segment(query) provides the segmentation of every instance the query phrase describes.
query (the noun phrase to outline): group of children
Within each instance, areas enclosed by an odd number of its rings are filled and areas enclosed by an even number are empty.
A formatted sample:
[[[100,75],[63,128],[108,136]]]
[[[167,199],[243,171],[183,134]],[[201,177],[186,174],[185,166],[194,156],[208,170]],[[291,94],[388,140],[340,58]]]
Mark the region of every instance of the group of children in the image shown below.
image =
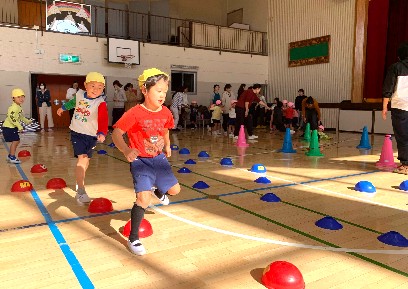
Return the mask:
[[[144,98],[143,102],[128,110],[113,126],[112,138],[115,145],[130,163],[130,167],[136,199],[131,211],[131,230],[127,244],[131,252],[137,255],[143,255],[147,252],[139,239],[139,227],[144,217],[145,209],[150,205],[151,195],[155,195],[164,206],[170,203],[167,195],[177,195],[180,191],[180,186],[167,159],[171,155],[169,131],[174,125],[173,116],[169,109],[163,105],[165,100],[169,84],[169,78],[167,74],[155,68],[151,68],[144,71],[138,78],[139,86]],[[76,182],[76,199],[79,204],[88,204],[91,200],[85,190],[85,177],[94,148],[97,142],[103,142],[108,132],[108,112],[106,104],[102,96],[105,85],[105,79],[103,75],[97,72],[91,72],[86,76],[85,87],[86,91],[79,90],[73,98],[58,109],[57,113],[60,117],[64,111],[73,109],[74,113],[70,124],[71,140],[75,157],[78,158],[75,170]],[[11,142],[10,152],[6,160],[16,164],[20,163],[15,153],[20,140],[18,132],[22,130],[21,121],[28,123],[32,121],[25,118],[21,106],[26,98],[23,89],[15,88],[12,93],[13,104],[9,107],[6,120],[3,125],[3,136],[6,142]],[[124,137],[126,133],[130,144],[125,143]]]

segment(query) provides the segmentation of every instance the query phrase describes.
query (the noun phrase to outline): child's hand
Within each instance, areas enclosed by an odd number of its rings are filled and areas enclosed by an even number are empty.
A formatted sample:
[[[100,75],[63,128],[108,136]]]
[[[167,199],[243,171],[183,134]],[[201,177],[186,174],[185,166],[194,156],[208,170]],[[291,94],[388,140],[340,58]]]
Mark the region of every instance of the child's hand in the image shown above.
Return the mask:
[[[127,148],[129,149],[126,149],[123,153],[126,158],[129,162],[133,162],[138,156],[140,152],[136,149],[132,148]]]
[[[57,111],[57,115],[60,116],[63,114],[64,110],[61,108],[60,107]]]
[[[171,157],[171,150],[170,145],[166,145],[164,148],[165,153],[166,157]]]
[[[101,134],[100,134],[98,135],[97,136],[97,140],[102,143],[102,141],[103,143],[105,139],[105,135]]]

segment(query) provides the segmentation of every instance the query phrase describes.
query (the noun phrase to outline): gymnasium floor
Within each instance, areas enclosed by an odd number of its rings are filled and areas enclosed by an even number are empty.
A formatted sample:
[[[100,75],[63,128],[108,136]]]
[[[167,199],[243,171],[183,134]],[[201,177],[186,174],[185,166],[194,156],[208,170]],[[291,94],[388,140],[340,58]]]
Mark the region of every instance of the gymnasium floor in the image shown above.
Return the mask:
[[[154,234],[142,240],[149,254],[139,257],[131,254],[120,231],[130,217],[129,211],[134,200],[129,165],[118,150],[109,146],[110,138],[103,144],[98,144],[95,150],[107,150],[107,155],[94,154],[86,177],[88,194],[93,198],[104,197],[112,200],[114,212],[102,214],[89,214],[86,207],[78,206],[74,198],[74,171],[75,163],[67,129],[50,133],[23,134],[19,150],[26,149],[33,155],[20,165],[10,165],[4,161],[8,148],[3,141],[0,147],[0,288],[91,288],[188,289],[237,288],[248,289],[265,288],[260,281],[264,268],[274,261],[280,260],[292,263],[301,271],[307,288],[408,288],[408,249],[386,245],[377,240],[378,235],[394,230],[408,238],[408,194],[397,188],[408,176],[377,170],[374,164],[379,160],[384,135],[369,136],[373,150],[361,152],[355,148],[362,134],[340,133],[340,140],[321,141],[322,158],[304,156],[307,145],[295,134],[292,141],[297,154],[277,153],[283,142],[283,134],[270,135],[266,130],[258,130],[259,141],[251,143],[245,152],[239,151],[229,138],[208,136],[204,130],[180,132],[171,136],[172,143],[189,149],[192,154],[184,156],[175,151],[170,159],[175,174],[182,186],[181,194],[170,198],[171,204],[148,209],[145,217],[152,225]],[[334,217],[345,227],[341,230],[331,231],[316,227],[314,222],[328,215]],[[253,181],[260,176],[248,171],[256,162],[266,166],[270,184],[259,184]],[[10,193],[11,184],[20,179],[28,179],[35,188],[30,192]],[[357,192],[352,188],[360,180],[371,181],[378,191],[374,194]],[[46,189],[47,180],[57,177],[64,178],[69,186],[62,190]],[[271,191],[283,200],[277,203],[262,202],[259,197]],[[48,168],[48,172],[40,176],[30,173],[31,167],[39,162]],[[231,157],[234,167],[222,167],[219,162],[223,157]],[[197,181],[205,181],[211,187],[201,190],[192,188]],[[210,156],[207,160],[199,160],[197,156],[200,151],[207,151]],[[183,174],[176,172],[182,167],[188,167],[193,173]],[[197,160],[195,165],[184,165],[187,158]]]

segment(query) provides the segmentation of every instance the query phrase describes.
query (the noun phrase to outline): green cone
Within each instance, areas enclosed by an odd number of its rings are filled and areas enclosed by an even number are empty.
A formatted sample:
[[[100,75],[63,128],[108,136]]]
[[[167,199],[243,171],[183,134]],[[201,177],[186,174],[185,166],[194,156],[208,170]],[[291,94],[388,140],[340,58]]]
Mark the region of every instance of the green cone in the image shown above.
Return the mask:
[[[306,126],[304,133],[304,140],[309,142],[311,138],[311,136],[310,123],[307,123]]]
[[[309,148],[309,151],[307,152],[306,153],[307,156],[324,156],[320,151],[318,138],[318,134],[317,130],[313,130]]]

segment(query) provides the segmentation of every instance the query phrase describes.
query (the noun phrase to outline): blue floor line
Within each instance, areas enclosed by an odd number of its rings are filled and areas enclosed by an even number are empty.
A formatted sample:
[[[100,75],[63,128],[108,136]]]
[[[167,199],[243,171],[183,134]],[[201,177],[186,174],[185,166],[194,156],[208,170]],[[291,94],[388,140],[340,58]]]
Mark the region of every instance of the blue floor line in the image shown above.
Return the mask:
[[[49,228],[57,243],[60,248],[73,271],[82,288],[95,288],[93,284],[86,273],[67,243],[61,232],[58,228],[56,224],[52,219],[49,213],[35,190],[31,190],[31,194],[34,200],[45,220]],[[29,181],[29,180],[20,165],[16,163],[16,167],[20,174],[23,179]],[[5,146],[8,152],[9,150],[5,142],[3,141],[4,146]]]

